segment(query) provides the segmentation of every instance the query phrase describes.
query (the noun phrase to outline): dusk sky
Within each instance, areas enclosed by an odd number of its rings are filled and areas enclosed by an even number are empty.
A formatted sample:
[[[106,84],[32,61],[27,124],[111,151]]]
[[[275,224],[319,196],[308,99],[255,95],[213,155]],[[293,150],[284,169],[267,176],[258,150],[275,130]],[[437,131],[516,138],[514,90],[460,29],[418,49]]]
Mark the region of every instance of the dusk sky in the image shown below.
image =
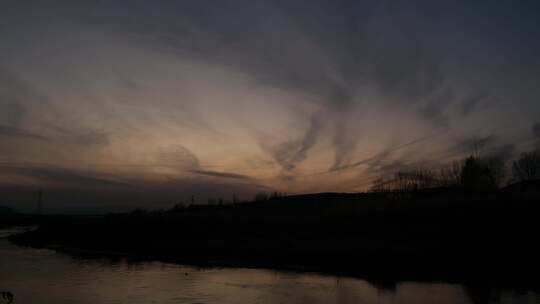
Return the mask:
[[[198,201],[222,197],[229,201],[233,194],[245,199],[262,190],[295,193],[335,191],[344,192],[365,191],[374,179],[409,167],[438,168],[470,154],[471,141],[482,142],[484,154],[493,154],[509,160],[540,145],[540,1],[319,1],[315,0],[219,1],[35,1],[5,0],[0,5],[0,190],[0,203],[22,209],[33,208],[36,198],[29,193],[43,188],[47,205],[54,210],[84,206],[115,206],[161,208],[195,196]]]

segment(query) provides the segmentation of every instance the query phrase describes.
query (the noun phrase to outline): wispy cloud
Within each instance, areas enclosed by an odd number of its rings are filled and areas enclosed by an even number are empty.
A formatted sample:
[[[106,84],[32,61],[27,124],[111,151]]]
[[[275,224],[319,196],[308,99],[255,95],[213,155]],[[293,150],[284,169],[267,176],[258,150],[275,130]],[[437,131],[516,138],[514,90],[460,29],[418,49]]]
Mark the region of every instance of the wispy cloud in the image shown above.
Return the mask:
[[[189,172],[202,175],[211,177],[224,178],[235,179],[240,180],[244,180],[248,181],[253,180],[252,178],[246,175],[234,173],[207,170],[203,170],[197,169],[199,170],[190,170]]]
[[[395,146],[389,147],[383,150],[383,151],[372,156],[352,163],[347,165],[335,168],[329,171],[330,172],[339,171],[349,169],[363,165],[371,164],[371,166],[378,165],[386,158],[392,153],[413,146],[417,144],[423,143],[436,138],[447,132],[449,130],[444,130],[443,132],[439,132],[418,138],[414,140]]]
[[[16,127],[6,126],[0,125],[0,137],[5,137],[19,139],[23,139],[42,140],[44,141],[49,139],[44,136],[27,131],[21,129]]]
[[[37,181],[48,183],[57,183],[74,187],[88,187],[92,188],[99,187],[124,187],[129,185],[127,183],[109,178],[100,177],[99,174],[88,172],[76,169],[61,168],[52,166],[27,164],[23,165],[19,164],[0,164],[0,168],[2,168],[3,173],[9,173],[21,176],[29,177]]]
[[[321,130],[323,126],[322,118],[316,114],[311,117],[307,128],[300,138],[290,141],[285,142],[272,146],[262,140],[261,145],[281,167],[282,171],[282,174],[287,174],[294,170],[298,164],[299,164],[307,158],[307,153],[316,145]]]
[[[198,157],[191,151],[187,148],[181,145],[176,145],[173,147],[161,150],[158,164],[180,170],[182,172],[187,172],[206,177],[224,179],[228,179],[248,181],[255,181],[254,179],[246,175],[237,173],[217,171],[205,169],[201,164]]]

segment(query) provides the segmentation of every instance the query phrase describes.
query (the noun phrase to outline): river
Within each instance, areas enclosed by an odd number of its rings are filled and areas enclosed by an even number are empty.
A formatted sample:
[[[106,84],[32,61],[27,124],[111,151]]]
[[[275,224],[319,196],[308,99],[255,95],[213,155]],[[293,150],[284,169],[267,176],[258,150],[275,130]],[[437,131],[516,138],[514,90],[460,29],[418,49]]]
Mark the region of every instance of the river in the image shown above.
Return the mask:
[[[300,273],[258,269],[224,268],[201,268],[157,262],[130,263],[124,260],[98,259],[81,259],[53,251],[18,247],[8,242],[6,236],[19,230],[16,229],[2,229],[0,233],[0,291],[8,291],[16,295],[13,304],[23,303],[27,304],[108,303],[218,303],[222,304],[235,303],[286,303],[290,304],[301,303],[317,304],[344,303],[397,303],[410,304],[437,303],[441,304],[450,303],[540,303],[540,296],[537,292],[525,291],[500,290],[489,288],[472,288],[454,284],[405,282],[390,286],[381,287],[362,279],[307,273]]]

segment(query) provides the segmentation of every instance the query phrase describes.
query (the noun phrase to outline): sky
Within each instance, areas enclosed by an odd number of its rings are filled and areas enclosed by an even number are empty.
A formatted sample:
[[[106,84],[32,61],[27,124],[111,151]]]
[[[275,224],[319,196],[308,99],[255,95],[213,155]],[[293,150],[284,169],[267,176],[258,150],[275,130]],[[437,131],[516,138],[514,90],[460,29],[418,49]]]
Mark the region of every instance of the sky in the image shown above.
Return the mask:
[[[152,1],[31,1],[5,0],[0,13],[0,203],[24,210],[34,209],[37,189],[42,189],[49,210],[72,210],[88,208],[163,208],[182,201],[206,202],[207,198],[247,199],[259,191],[292,193],[365,191],[376,178],[411,168],[439,168],[467,155],[473,142],[482,142],[484,154],[494,154],[509,160],[540,145],[540,4],[536,1],[324,1],[320,0]]]

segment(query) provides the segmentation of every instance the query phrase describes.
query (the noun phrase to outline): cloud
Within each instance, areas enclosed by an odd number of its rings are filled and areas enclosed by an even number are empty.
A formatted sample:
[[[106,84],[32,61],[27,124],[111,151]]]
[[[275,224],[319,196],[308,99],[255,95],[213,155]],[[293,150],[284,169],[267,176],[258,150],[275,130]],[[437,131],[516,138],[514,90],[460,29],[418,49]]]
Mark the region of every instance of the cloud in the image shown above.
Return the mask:
[[[309,124],[303,135],[299,138],[294,140],[284,142],[274,146],[269,146],[269,144],[263,141],[261,145],[281,167],[283,172],[281,173],[286,175],[295,169],[297,165],[304,161],[307,157],[308,152],[317,142],[321,130],[323,126],[322,118],[317,114],[310,117]]]
[[[242,1],[233,5],[224,3],[188,2],[178,3],[143,4],[127,9],[121,4],[98,5],[98,8],[109,10],[109,14],[91,14],[92,26],[99,25],[136,35],[149,44],[166,46],[181,55],[199,59],[210,64],[226,65],[248,75],[263,85],[301,91],[316,96],[312,100],[330,109],[348,109],[353,105],[358,86],[376,86],[382,95],[390,96],[396,101],[402,99],[411,102],[427,96],[441,86],[444,76],[440,68],[443,57],[437,44],[429,43],[427,33],[420,28],[415,16],[409,16],[410,7],[405,5],[395,9],[389,9],[386,5],[377,3],[369,4],[350,1],[339,3],[300,1],[295,5],[278,1]],[[420,12],[431,18],[429,8]],[[148,11],[155,11],[160,14],[148,15]],[[400,27],[387,26],[398,22]],[[249,24],[249,31],[244,26]]]
[[[334,153],[334,161],[331,168],[334,169],[341,167],[350,157],[359,140],[358,136],[358,132],[354,132],[347,128],[344,121],[339,121],[335,123],[334,139],[333,137]]]
[[[253,180],[252,178],[246,175],[239,174],[235,173],[221,172],[217,171],[203,170],[198,169],[196,170],[190,170],[189,172],[206,176],[222,178],[236,179],[241,180]]]
[[[436,93],[428,99],[427,104],[423,106],[420,110],[420,114],[427,119],[437,125],[444,127],[449,127],[449,118],[445,113],[448,108],[452,103],[454,99],[454,94],[452,90],[448,88],[446,88]]]
[[[254,179],[246,175],[236,173],[216,171],[204,169],[196,155],[192,151],[181,145],[176,145],[173,147],[162,150],[159,155],[159,164],[191,173],[207,177],[226,179],[231,179],[249,181],[254,181]]]
[[[6,96],[5,91],[0,98],[0,117],[3,123],[10,126],[18,126],[22,119],[25,112],[25,107],[21,104],[13,100],[9,100],[13,97],[11,96]]]
[[[486,149],[491,147],[497,140],[497,136],[493,134],[491,134],[484,136],[472,136],[464,138],[458,141],[454,146],[452,150],[462,153],[475,154],[482,154]]]
[[[463,116],[468,116],[474,112],[484,109],[497,103],[501,100],[495,96],[485,93],[480,94],[470,95],[466,97],[461,101],[460,106],[460,111]]]
[[[15,73],[3,65],[0,60],[0,120],[4,126],[16,128],[20,127],[25,114],[28,112],[28,107],[32,106],[45,99],[42,95],[41,97],[34,88]]]
[[[47,129],[55,133],[56,136],[54,137],[53,141],[64,144],[72,144],[81,146],[92,147],[104,147],[110,144],[109,134],[106,132],[102,132],[86,128],[77,127],[69,129],[65,127],[62,127],[54,125],[48,125]]]
[[[29,177],[38,181],[49,183],[57,183],[67,185],[73,187],[89,187],[93,188],[98,187],[125,187],[129,185],[124,182],[102,177],[96,174],[76,169],[69,169],[43,165],[39,166],[35,165],[30,165],[0,164],[0,168],[2,168],[3,173],[9,173],[21,176]]]
[[[340,167],[334,168],[327,172],[332,172],[344,170],[353,168],[364,165],[368,165],[371,167],[375,167],[382,163],[389,155],[397,151],[408,148],[412,146],[432,140],[440,136],[449,130],[443,130],[443,131],[421,137],[411,141],[396,146],[386,147],[383,151],[376,154],[372,156]]]
[[[47,140],[49,139],[45,137],[34,133],[23,130],[19,128],[8,126],[0,125],[0,139],[1,141],[1,137],[13,138],[18,139],[22,139],[43,140]]]
[[[487,96],[483,94],[479,94],[475,95],[472,95],[468,96],[461,101],[461,106],[460,104],[461,110],[461,114],[465,116],[467,116],[477,108],[477,107]]]
[[[289,160],[289,168],[291,165],[294,170],[294,166],[299,163],[306,159],[307,153],[316,143],[321,129],[323,125],[321,118],[316,115],[311,117],[309,127],[300,142],[299,147],[292,155]]]
[[[176,145],[173,147],[168,147],[159,152],[158,157],[160,163],[173,167],[183,169],[195,170],[200,168],[199,160],[195,154],[185,147],[181,145]]]

